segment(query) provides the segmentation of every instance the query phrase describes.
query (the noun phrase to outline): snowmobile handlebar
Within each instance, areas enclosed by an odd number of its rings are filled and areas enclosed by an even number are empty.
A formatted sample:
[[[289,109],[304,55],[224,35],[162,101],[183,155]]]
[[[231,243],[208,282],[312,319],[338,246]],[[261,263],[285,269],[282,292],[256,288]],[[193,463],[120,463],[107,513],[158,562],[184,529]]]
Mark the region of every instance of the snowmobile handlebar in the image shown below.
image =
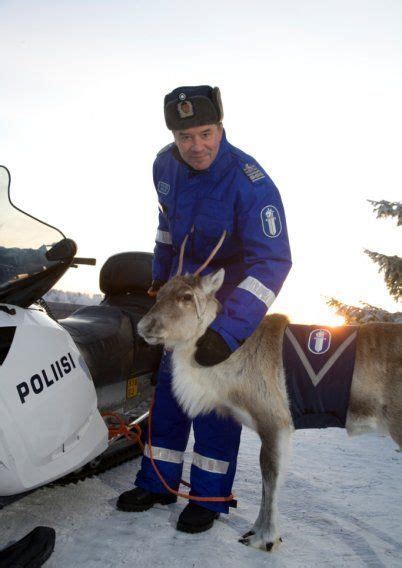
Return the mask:
[[[80,265],[78,264],[84,265],[88,265],[95,266],[96,264],[96,259],[94,258],[74,257],[73,260],[73,265]]]

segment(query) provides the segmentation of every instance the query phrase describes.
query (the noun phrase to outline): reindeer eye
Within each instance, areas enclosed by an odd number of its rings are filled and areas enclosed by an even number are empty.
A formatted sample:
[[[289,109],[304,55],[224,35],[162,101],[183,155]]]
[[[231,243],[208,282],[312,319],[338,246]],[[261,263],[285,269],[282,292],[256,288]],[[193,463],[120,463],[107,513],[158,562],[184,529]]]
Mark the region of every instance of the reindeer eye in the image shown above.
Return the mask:
[[[179,300],[182,301],[187,302],[192,300],[193,296],[191,293],[187,292],[188,293],[185,293],[181,296],[180,296]]]

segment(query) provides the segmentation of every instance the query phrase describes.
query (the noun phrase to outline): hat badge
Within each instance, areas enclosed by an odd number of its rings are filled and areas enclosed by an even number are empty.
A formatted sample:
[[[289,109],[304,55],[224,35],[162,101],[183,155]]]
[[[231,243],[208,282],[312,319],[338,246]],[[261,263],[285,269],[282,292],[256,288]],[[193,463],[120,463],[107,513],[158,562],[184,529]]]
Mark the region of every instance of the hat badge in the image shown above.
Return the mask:
[[[192,103],[187,100],[183,100],[178,103],[177,108],[180,118],[186,118],[194,116],[194,112]]]
[[[179,100],[182,101],[186,99],[186,94],[184,93],[180,93],[179,96]]]

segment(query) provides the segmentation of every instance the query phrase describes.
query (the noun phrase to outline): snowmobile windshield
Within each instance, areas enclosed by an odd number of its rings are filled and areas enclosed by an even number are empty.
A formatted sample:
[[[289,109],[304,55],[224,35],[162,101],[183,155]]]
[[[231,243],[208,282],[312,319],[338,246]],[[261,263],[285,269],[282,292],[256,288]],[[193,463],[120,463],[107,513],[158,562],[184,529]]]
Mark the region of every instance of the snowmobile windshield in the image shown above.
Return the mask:
[[[21,285],[23,281],[42,273],[55,265],[60,264],[60,260],[50,260],[47,254],[55,245],[65,238],[59,230],[46,224],[16,208],[12,203],[9,196],[10,175],[7,169],[0,165],[0,292]]]

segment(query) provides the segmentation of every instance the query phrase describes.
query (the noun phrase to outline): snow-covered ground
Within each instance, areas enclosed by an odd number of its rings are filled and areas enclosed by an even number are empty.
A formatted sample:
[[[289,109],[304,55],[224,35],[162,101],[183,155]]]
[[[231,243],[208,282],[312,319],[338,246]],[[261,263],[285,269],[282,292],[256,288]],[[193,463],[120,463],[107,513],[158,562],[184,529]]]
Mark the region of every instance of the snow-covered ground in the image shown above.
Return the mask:
[[[402,453],[397,453],[395,444],[388,438],[372,435],[348,438],[345,432],[337,429],[298,431],[294,437],[293,453],[279,499],[283,544],[278,551],[270,554],[241,545],[236,540],[249,529],[257,514],[260,496],[260,478],[258,461],[259,443],[255,434],[244,428],[234,491],[239,501],[238,509],[222,517],[209,532],[197,535],[189,535],[175,531],[175,524],[184,502],[168,506],[157,506],[144,513],[126,513],[115,510],[115,502],[120,492],[130,488],[140,460],[125,464],[96,478],[67,487],[41,489],[1,510],[0,547],[30,531],[35,525],[49,525],[56,529],[56,549],[46,565],[50,568],[77,567],[109,567],[132,566],[181,568],[306,567],[402,567]]]

